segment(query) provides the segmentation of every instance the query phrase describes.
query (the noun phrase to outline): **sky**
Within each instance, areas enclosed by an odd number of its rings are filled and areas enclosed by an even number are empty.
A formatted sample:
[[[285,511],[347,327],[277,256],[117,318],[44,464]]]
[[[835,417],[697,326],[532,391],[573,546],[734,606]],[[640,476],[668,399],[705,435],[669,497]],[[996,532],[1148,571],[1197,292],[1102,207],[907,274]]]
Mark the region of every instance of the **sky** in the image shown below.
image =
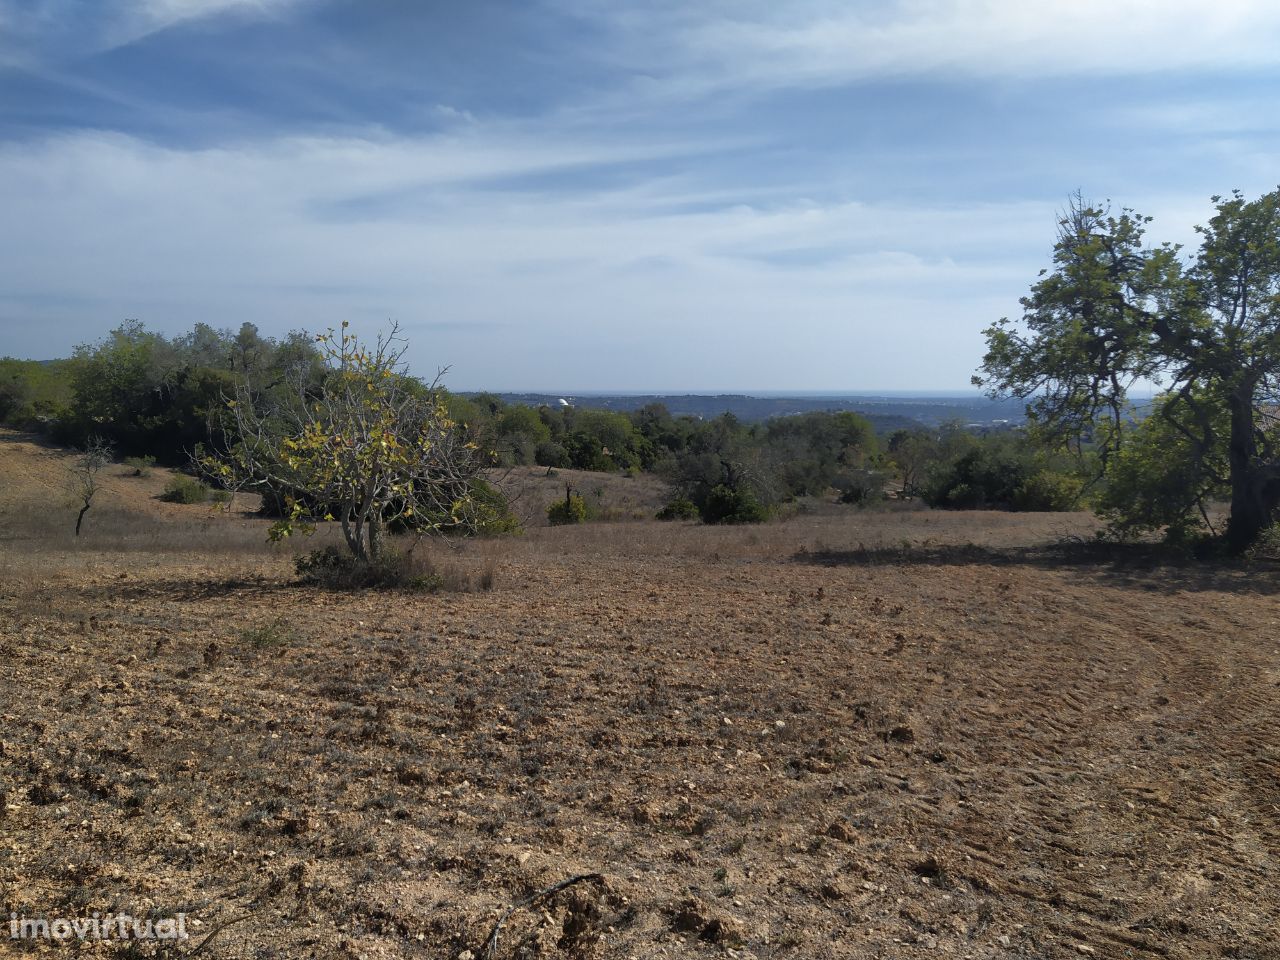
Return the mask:
[[[964,389],[983,355],[983,328],[1009,315],[1049,260],[1057,215],[1074,191],[1154,216],[1150,237],[1193,244],[1215,194],[1275,190],[1280,174],[1280,3],[1248,0],[490,0],[0,0],[0,355],[52,359],[133,317],[171,336],[202,322],[233,328],[252,321],[268,336],[350,323],[367,337],[398,322],[416,374],[447,367],[452,389],[661,392]]]

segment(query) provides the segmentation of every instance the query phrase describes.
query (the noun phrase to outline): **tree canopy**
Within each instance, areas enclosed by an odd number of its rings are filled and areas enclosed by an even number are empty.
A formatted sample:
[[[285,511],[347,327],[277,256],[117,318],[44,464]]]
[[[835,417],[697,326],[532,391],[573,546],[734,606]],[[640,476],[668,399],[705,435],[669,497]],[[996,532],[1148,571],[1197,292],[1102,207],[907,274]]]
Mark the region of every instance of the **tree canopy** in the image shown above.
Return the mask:
[[[1138,526],[1183,526],[1194,510],[1207,520],[1204,499],[1220,487],[1231,500],[1225,540],[1232,551],[1245,550],[1276,518],[1280,500],[1280,436],[1277,432],[1277,370],[1280,366],[1280,194],[1280,189],[1250,201],[1238,192],[1214,199],[1216,214],[1198,230],[1201,246],[1190,259],[1175,244],[1144,245],[1149,219],[1126,208],[1116,215],[1075,195],[1060,220],[1052,264],[1022,301],[1021,323],[1004,318],[986,331],[988,350],[976,382],[994,395],[1012,395],[1027,399],[1029,413],[1045,435],[1063,444],[1095,449],[1104,476],[1129,483],[1127,509],[1123,483],[1110,493],[1112,511]],[[1165,392],[1154,406],[1155,424],[1136,425],[1129,399],[1135,385],[1159,384]],[[1151,462],[1136,470],[1139,454]]]
[[[393,329],[370,346],[362,345],[344,324],[341,331],[317,336],[324,372],[317,386],[305,374],[289,377],[289,389],[272,398],[246,378],[237,379],[233,398],[226,400],[222,431],[229,443],[203,459],[202,465],[217,482],[229,488],[281,494],[285,500],[284,516],[273,527],[274,538],[286,537],[320,519],[338,521],[352,556],[361,561],[378,560],[384,531],[392,524],[425,532],[478,528],[476,484],[487,462],[479,447],[450,416],[437,384],[424,385],[408,376],[401,362],[406,346]]]

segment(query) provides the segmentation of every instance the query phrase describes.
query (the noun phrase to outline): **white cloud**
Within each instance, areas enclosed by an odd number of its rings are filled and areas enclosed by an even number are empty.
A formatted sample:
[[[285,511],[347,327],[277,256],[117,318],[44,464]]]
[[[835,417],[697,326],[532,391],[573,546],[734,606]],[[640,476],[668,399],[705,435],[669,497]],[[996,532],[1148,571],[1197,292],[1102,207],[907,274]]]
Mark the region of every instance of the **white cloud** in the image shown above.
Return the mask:
[[[268,17],[277,16],[302,2],[302,0],[145,0],[141,3],[125,3],[118,11],[116,33],[111,39],[116,43],[127,42],[185,21],[200,19],[231,13],[255,17]]]
[[[904,200],[806,199],[804,184],[738,192],[703,175],[632,176],[616,186],[521,189],[494,180],[633,159],[634,145],[559,138],[539,142],[520,130],[481,127],[463,136],[369,139],[283,139],[231,149],[173,150],[121,136],[84,133],[0,148],[0,328],[7,352],[58,355],[130,316],[175,333],[198,321],[232,326],[248,319],[277,334],[296,327],[323,328],[349,319],[368,330],[392,317],[405,325],[419,371],[451,362],[457,387],[741,389],[962,387],[982,356],[981,328],[1018,310],[1017,300],[1048,259],[1055,213],[1054,202],[963,202],[927,205]],[[1206,198],[1175,195],[1125,198],[1157,218],[1152,237],[1162,240],[1208,214]],[[671,156],[709,149],[696,141],[662,147]]]
[[[395,317],[414,337],[414,364],[424,370],[452,361],[456,386],[527,385],[536,368],[543,386],[708,388],[963,385],[981,349],[976,330],[1014,306],[1042,252],[1053,211],[1034,204],[971,204],[945,209],[777,198],[726,206],[722,191],[679,178],[551,195],[490,188],[486,176],[551,170],[621,155],[623,149],[564,143],[554,147],[511,139],[282,140],[236,150],[175,151],[119,136],[80,134],[0,150],[0,205],[8,212],[0,238],[0,315],[10,344],[28,331],[44,352],[62,352],[129,316],[175,332],[201,320],[223,326],[251,319],[270,331],[329,326],[347,318],[367,326]],[[367,205],[366,198],[408,191],[411,202]],[[913,356],[887,375],[886,356]],[[1010,248],[1031,254],[1009,262]],[[696,212],[670,212],[693,202]]]
[[[309,0],[96,0],[90,5],[70,0],[0,0],[0,59],[29,68],[122,46],[181,23],[230,14],[258,18],[280,16]]]
[[[1143,158],[1091,150],[1099,130],[1072,128],[1084,147],[1017,154],[939,141],[928,184],[891,176],[894,156],[883,144],[810,145],[717,95],[687,111],[669,110],[671,96],[833,85],[892,75],[1018,77],[1273,65],[1280,9],[1236,1],[1016,3],[993,0],[895,0],[879,3],[652,0],[641,7],[604,0],[549,0],[606,26],[613,39],[581,52],[648,74],[645,90],[602,88],[523,123],[498,124],[427,96],[417,110],[445,133],[429,136],[285,137],[200,150],[170,149],[120,135],[81,132],[0,147],[0,325],[8,350],[48,355],[95,336],[128,315],[177,331],[199,320],[224,325],[251,319],[270,331],[396,318],[417,331],[414,360],[423,369],[451,360],[462,386],[744,388],[961,386],[981,356],[981,327],[1018,309],[1017,299],[1047,259],[1056,205],[1078,176],[1110,190],[1149,174]],[[1152,237],[1186,239],[1213,191],[1270,182],[1274,158],[1242,115],[1216,123],[1211,98],[1199,110],[1159,103],[1146,120],[1195,140],[1164,151],[1179,175],[1167,196],[1117,198],[1159,218]],[[289,12],[291,0],[153,0],[128,6],[114,2],[84,35],[100,46],[206,16],[274,16]],[[66,0],[20,8],[0,0],[0,21],[11,37],[54,38],[68,27]],[[978,196],[1014,196],[1003,174],[1037,162],[1052,199],[979,202]],[[1132,98],[1098,110],[1101,125],[1136,123]],[[705,117],[713,129],[750,131],[734,144],[691,133]],[[912,201],[911,190],[955,203]],[[849,176],[834,172],[847,148]]]
[[[685,94],[717,90],[838,85],[872,77],[932,75],[1018,78],[1022,77],[1094,75],[1117,76],[1201,68],[1219,70],[1274,69],[1280,62],[1280,6],[1266,0],[1072,0],[902,0],[854,3],[843,0],[796,0],[783,4],[753,0],[712,0],[698,4],[649,3],[644,10],[623,9],[594,0],[559,0],[560,4],[580,16],[611,26],[616,43],[612,53],[624,64],[651,77],[649,86]]]

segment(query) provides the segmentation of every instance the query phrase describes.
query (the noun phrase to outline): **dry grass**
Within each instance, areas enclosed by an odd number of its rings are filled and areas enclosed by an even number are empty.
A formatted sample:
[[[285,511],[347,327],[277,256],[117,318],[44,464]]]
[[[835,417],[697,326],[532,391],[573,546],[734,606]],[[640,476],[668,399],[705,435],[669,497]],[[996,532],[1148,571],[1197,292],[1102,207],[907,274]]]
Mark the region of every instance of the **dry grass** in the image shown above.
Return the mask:
[[[553,502],[564,499],[566,484],[586,500],[593,514],[598,520],[607,522],[649,520],[671,497],[665,483],[650,475],[631,477],[619,474],[606,474],[564,469],[549,470],[541,467],[519,467],[506,472],[501,479],[501,486],[512,500],[513,508],[528,528],[548,527],[547,509]]]

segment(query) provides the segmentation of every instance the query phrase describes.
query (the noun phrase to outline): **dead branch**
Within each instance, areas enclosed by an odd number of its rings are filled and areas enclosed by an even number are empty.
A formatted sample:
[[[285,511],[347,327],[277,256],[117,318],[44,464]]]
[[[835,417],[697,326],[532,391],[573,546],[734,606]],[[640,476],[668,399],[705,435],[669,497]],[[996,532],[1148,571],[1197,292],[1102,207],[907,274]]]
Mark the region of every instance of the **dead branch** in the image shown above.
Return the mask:
[[[250,918],[250,914],[245,914],[226,921],[213,928],[197,946],[189,953],[182,954],[182,956],[189,958],[193,958],[201,953],[211,942],[217,935],[231,926],[242,922]]]
[[[603,875],[596,873],[573,876],[543,889],[511,906],[495,923],[481,950],[485,960],[496,960],[499,935],[504,924],[516,911],[529,906],[547,897],[579,883],[588,881],[604,883]]]

